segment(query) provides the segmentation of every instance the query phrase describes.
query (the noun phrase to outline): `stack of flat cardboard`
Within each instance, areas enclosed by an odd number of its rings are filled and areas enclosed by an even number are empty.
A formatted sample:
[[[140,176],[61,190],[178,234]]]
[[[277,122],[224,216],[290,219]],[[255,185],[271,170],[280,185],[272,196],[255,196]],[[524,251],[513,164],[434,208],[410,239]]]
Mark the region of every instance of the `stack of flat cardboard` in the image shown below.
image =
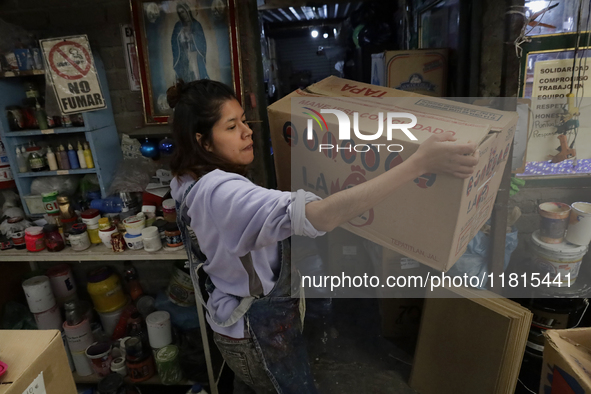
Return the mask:
[[[505,394],[514,393],[533,314],[518,304],[505,298],[499,297],[490,292],[463,288],[443,289],[434,290],[433,296],[438,298],[428,298],[425,303],[413,368],[409,385],[422,394]]]

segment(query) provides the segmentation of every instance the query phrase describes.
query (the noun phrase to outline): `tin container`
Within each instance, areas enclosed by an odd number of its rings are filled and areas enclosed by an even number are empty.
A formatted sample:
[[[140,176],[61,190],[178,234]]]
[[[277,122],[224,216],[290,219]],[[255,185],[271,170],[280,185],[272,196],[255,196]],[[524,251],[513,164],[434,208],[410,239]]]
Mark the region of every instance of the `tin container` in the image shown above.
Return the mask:
[[[190,275],[182,269],[182,262],[177,262],[173,268],[171,277],[166,292],[169,299],[176,304],[185,307],[191,306],[195,304],[195,296],[193,284]]]

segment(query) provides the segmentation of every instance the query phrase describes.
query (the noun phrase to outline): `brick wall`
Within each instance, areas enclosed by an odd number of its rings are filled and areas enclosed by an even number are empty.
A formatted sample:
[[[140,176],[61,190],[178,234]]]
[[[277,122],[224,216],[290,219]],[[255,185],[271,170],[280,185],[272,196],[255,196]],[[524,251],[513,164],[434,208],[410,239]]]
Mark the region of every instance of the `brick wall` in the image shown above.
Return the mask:
[[[130,0],[104,0],[98,1],[80,0],[73,2],[50,0],[7,0],[0,3],[0,18],[7,22],[20,26],[42,38],[79,34],[88,34],[92,51],[100,54],[105,65],[116,125],[119,132],[140,136],[148,134],[160,134],[168,132],[168,126],[143,126],[143,112],[141,92],[131,92],[129,87],[119,24],[131,24]]]

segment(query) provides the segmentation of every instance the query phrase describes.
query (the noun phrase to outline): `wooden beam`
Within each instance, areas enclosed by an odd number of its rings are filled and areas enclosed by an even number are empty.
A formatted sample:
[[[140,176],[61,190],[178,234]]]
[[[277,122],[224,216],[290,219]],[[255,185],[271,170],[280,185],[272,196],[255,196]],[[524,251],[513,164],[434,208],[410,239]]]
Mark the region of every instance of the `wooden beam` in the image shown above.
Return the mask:
[[[340,3],[341,5],[347,1],[340,0],[325,0],[321,1],[315,0],[266,0],[264,5],[258,7],[259,10],[264,10],[282,8],[308,6],[322,7],[329,4],[336,4]],[[372,1],[370,0],[358,0],[357,2]]]

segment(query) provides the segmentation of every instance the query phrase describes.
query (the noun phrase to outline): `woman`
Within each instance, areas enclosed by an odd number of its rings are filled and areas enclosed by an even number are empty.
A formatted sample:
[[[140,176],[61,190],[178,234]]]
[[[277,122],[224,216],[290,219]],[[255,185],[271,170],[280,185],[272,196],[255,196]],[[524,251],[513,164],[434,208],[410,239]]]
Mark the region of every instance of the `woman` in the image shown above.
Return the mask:
[[[169,88],[169,103],[174,109],[173,132],[176,143],[176,150],[171,163],[174,178],[171,184],[173,198],[177,201],[178,217],[188,248],[191,271],[197,295],[203,296],[207,309],[207,320],[214,332],[214,339],[225,360],[235,373],[239,385],[245,384],[257,393],[316,393],[302,336],[298,300],[290,296],[290,239],[291,234],[317,237],[352,219],[371,208],[400,186],[426,172],[446,173],[465,178],[471,174],[479,159],[470,156],[476,149],[476,144],[456,145],[445,143],[454,139],[450,134],[434,136],[422,144],[418,151],[403,163],[370,181],[334,194],[323,200],[309,192],[292,193],[266,189],[253,184],[245,177],[247,166],[254,160],[252,133],[245,119],[244,112],[231,89],[218,81],[202,80]]]

